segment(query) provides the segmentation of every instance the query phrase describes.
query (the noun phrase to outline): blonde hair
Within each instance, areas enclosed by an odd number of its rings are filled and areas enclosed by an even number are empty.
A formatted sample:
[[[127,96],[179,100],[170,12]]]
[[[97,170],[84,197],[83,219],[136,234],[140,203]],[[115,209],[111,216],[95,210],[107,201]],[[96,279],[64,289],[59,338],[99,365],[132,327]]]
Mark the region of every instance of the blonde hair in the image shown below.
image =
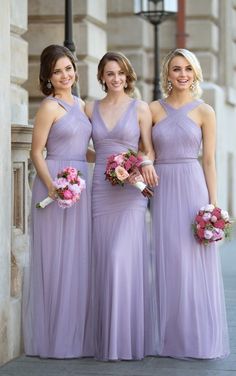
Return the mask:
[[[186,49],[176,49],[171,51],[166,55],[162,61],[161,71],[160,76],[160,80],[161,88],[163,95],[164,98],[168,97],[169,93],[168,86],[168,79],[169,69],[170,63],[174,57],[178,56],[182,56],[183,57],[188,61],[191,66],[193,70],[195,75],[193,88],[191,91],[194,98],[200,98],[202,91],[200,84],[203,80],[202,70],[199,62],[195,54],[190,51]]]
[[[105,92],[107,92],[107,88],[106,84],[103,84],[103,75],[105,66],[107,62],[112,61],[116,61],[121,68],[124,72],[126,76],[127,87],[123,89],[129,95],[133,93],[134,89],[134,85],[137,78],[136,74],[130,62],[126,56],[120,52],[116,52],[110,51],[103,56],[98,65],[98,71],[97,76],[98,80],[104,89]]]

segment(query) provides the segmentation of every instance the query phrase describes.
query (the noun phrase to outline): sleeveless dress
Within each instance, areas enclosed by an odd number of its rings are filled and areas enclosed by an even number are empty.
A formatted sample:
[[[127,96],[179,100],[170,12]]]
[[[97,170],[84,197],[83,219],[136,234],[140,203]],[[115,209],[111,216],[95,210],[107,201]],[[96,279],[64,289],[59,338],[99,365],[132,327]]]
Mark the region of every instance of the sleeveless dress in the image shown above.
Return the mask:
[[[92,136],[96,153],[96,160],[93,179],[92,194],[93,235],[94,281],[94,312],[95,354],[96,358],[102,360],[139,359],[143,358],[145,353],[145,334],[149,332],[145,325],[147,309],[146,300],[147,283],[146,277],[148,258],[146,239],[145,212],[147,205],[147,200],[138,189],[128,184],[121,186],[112,186],[105,178],[104,174],[108,155],[126,152],[129,147],[137,152],[140,132],[137,116],[137,102],[133,98],[113,129],[108,130],[99,112],[99,101],[95,102],[92,117]]]
[[[62,209],[54,202],[43,209],[36,209],[35,204],[48,196],[47,188],[36,175],[32,191],[31,230],[31,247],[29,281],[26,281],[23,312],[23,319],[25,351],[27,355],[57,358],[72,358],[87,355],[92,355],[89,336],[90,325],[87,321],[91,288],[90,284],[91,242],[91,196],[87,173],[86,153],[91,133],[91,125],[86,115],[82,112],[77,97],[74,98],[74,104],[70,105],[59,99],[47,96],[46,100],[55,100],[66,110],[66,114],[54,123],[50,130],[46,146],[47,153],[46,162],[52,178],[55,178],[58,172],[65,167],[71,166],[80,170],[86,182],[86,189],[81,194],[80,201],[70,208]]]
[[[153,127],[153,141],[156,154],[156,169],[159,176],[159,185],[156,189],[151,207],[153,223],[153,247],[155,256],[156,274],[156,282],[158,337],[157,353],[161,356],[203,358],[218,358],[227,356],[229,351],[227,327],[221,270],[218,250],[215,243],[205,246],[198,243],[194,237],[191,229],[191,225],[198,210],[209,202],[208,192],[203,171],[198,159],[202,138],[201,128],[187,115],[203,101],[196,100],[183,106],[179,109],[175,109],[164,101],[159,100],[166,113],[166,117]]]

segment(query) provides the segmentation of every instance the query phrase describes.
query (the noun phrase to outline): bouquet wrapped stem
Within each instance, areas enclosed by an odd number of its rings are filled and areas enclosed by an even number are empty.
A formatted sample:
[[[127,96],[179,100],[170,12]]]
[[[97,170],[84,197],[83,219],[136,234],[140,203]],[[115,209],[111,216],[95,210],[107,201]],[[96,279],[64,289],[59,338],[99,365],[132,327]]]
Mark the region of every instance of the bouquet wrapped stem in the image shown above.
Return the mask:
[[[52,198],[48,197],[45,198],[45,199],[41,201],[36,204],[36,208],[44,208],[54,201]]]

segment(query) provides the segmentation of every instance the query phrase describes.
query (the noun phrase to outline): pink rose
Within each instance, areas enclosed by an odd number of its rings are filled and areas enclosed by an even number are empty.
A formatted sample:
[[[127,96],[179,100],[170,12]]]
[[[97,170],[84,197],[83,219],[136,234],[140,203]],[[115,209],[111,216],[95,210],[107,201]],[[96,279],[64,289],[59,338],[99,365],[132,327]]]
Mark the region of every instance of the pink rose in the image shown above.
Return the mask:
[[[220,219],[221,217],[221,209],[219,208],[214,208],[213,212],[212,210],[212,215],[216,216],[217,219]]]
[[[69,200],[73,198],[73,193],[69,190],[65,190],[63,193],[64,198],[65,200]]]
[[[198,236],[201,240],[204,239],[204,229],[200,228],[197,229],[197,234]]]
[[[129,175],[127,171],[122,167],[121,166],[117,166],[115,169],[115,173],[117,177],[120,181],[123,181],[127,179]]]
[[[225,225],[225,221],[223,219],[219,219],[218,221],[214,223],[214,226],[217,228],[224,229]]]

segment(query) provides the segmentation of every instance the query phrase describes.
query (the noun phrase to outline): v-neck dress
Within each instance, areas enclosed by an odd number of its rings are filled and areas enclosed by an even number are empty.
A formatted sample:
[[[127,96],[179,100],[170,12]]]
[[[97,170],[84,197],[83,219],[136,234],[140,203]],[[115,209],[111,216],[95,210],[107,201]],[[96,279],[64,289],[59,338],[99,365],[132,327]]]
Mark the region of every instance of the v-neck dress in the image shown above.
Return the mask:
[[[190,112],[203,102],[198,99],[179,108],[175,109],[163,100],[159,100],[166,113],[166,117],[153,127],[152,135],[156,156],[155,166],[159,177],[159,184],[155,191],[151,206],[153,231],[153,249],[155,257],[156,275],[157,318],[158,328],[157,336],[159,343],[156,351],[161,356],[201,358],[216,358],[225,357],[229,352],[229,347],[222,277],[218,250],[214,242],[206,246],[198,244],[193,235],[191,225],[198,210],[210,202],[203,170],[198,160],[199,152],[202,140],[201,128],[189,117]]]
[[[96,160],[93,179],[92,194],[93,238],[94,278],[94,311],[95,355],[97,359],[107,360],[128,359],[140,359],[144,357],[145,349],[145,334],[148,330],[145,325],[146,307],[145,303],[147,290],[146,273],[148,258],[146,240],[145,213],[148,202],[136,188],[128,184],[121,186],[112,186],[105,178],[104,172],[106,167],[107,157],[113,154],[126,152],[129,147],[137,152],[140,132],[137,116],[137,100],[132,100],[128,107],[112,130],[108,130],[101,116],[99,109],[99,101],[95,102],[92,118],[92,136],[96,153]]]
[[[58,172],[65,167],[71,166],[80,170],[87,184],[87,188],[82,192],[80,201],[70,208],[62,209],[54,202],[43,209],[36,209],[35,204],[46,197],[49,191],[37,175],[35,179],[32,191],[31,230],[30,261],[29,280],[25,284],[23,318],[25,351],[27,355],[57,358],[71,358],[88,355],[92,355],[92,351],[89,347],[89,332],[91,324],[87,322],[91,287],[90,283],[91,263],[91,197],[87,170],[86,153],[91,133],[91,124],[86,116],[81,110],[78,98],[74,97],[74,104],[70,105],[59,99],[48,96],[45,100],[53,100],[59,103],[66,111],[65,115],[55,122],[50,130],[46,146],[46,163],[52,178],[55,178]]]

